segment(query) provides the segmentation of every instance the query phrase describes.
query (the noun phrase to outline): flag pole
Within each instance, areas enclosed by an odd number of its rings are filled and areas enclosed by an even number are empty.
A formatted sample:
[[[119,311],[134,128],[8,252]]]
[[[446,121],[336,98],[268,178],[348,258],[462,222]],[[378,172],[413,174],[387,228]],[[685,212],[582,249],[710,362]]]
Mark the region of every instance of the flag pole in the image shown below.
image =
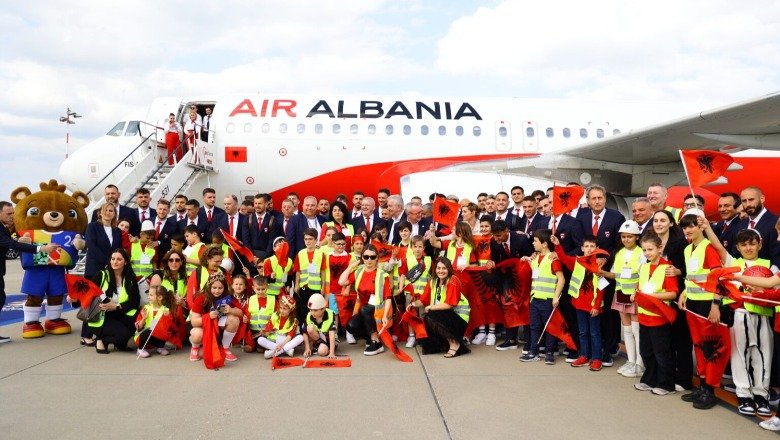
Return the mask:
[[[552,311],[545,325],[538,341],[537,342],[537,346],[539,345],[542,339],[543,338],[550,321],[557,307],[553,307]]]
[[[233,252],[242,267],[242,268],[246,269],[247,267],[244,265],[239,253],[232,245],[229,240],[225,240],[225,241]],[[220,231],[224,234],[222,235],[226,234],[231,235],[235,240],[235,237],[234,237],[226,231],[220,227]]]

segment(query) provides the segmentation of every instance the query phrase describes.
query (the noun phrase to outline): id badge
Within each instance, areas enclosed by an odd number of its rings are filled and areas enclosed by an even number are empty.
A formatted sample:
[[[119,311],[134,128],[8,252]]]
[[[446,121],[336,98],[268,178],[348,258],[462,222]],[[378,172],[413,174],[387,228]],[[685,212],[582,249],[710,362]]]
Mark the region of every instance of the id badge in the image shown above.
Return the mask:
[[[281,282],[284,284],[286,284],[288,280],[288,273],[286,272],[284,272],[281,278]]]
[[[649,282],[646,282],[642,287],[641,292],[646,293],[655,293],[654,290],[655,290],[653,284]]]
[[[691,258],[688,263],[688,272],[694,272],[698,270],[699,268],[699,262],[698,258]]]
[[[602,277],[598,277],[598,279],[597,286],[599,290],[603,290],[604,289],[609,285],[609,281],[606,278]]]
[[[456,267],[465,267],[467,264],[465,258],[461,256],[461,257],[458,258],[456,262]]]
[[[532,279],[538,279],[539,277],[539,270],[537,269],[533,269],[532,274]]]
[[[151,260],[149,256],[145,254],[141,254],[140,259],[140,263],[145,265],[151,263]]]
[[[621,270],[620,277],[620,278],[625,279],[630,279],[632,274],[631,268],[627,267],[625,267]]]
[[[313,264],[309,264],[307,271],[309,275],[316,275],[318,272],[318,268]]]

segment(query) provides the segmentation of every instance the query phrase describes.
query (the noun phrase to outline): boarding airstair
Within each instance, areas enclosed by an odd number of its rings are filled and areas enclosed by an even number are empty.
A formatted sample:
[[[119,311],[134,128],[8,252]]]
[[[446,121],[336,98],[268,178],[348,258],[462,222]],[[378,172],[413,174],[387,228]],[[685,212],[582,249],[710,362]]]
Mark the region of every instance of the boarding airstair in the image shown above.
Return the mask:
[[[168,155],[164,142],[164,128],[143,122],[141,126],[146,126],[151,129],[151,133],[145,136],[142,141],[109,172],[86,193],[89,198],[96,201],[87,208],[88,219],[91,218],[93,210],[97,209],[105,203],[103,192],[106,185],[113,184],[118,187],[120,194],[120,203],[135,208],[134,196],[138,189],[145,188],[149,190],[152,204],[163,197],[171,202],[175,195],[187,193],[191,186],[202,177],[208,178],[209,173],[217,172],[213,165],[213,156],[209,150],[215,139],[214,131],[210,131],[209,142],[196,141],[195,146],[187,151],[178,161],[174,154]],[[83,275],[85,263],[85,253],[81,252],[77,263],[72,272]],[[128,172],[127,164],[133,164]]]

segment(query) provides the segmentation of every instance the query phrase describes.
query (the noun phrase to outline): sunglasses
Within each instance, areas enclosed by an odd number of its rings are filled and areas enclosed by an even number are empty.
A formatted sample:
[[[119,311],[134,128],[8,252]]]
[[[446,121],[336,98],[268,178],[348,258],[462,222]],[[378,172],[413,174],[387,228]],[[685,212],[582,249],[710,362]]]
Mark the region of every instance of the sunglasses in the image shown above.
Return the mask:
[[[377,259],[377,255],[373,254],[375,255],[364,255],[361,257],[365,260],[375,260]]]
[[[344,242],[335,242],[334,245],[337,246],[344,246],[347,244]]]
[[[168,261],[171,262],[180,262],[183,261],[179,258],[169,258]]]

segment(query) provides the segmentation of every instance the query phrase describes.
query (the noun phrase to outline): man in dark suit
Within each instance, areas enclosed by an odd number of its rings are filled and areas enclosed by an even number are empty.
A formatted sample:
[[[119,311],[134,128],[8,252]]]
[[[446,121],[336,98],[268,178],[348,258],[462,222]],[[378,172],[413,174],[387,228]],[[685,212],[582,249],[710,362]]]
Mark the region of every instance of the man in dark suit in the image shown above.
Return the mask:
[[[364,197],[361,202],[361,211],[362,215],[353,219],[352,223],[356,233],[365,228],[369,238],[374,231],[377,224],[381,222],[385,223],[379,216],[375,209],[375,200],[371,197]]]
[[[6,273],[6,261],[8,250],[14,250],[18,252],[26,252],[35,253],[41,250],[45,252],[52,252],[59,247],[55,244],[49,244],[42,246],[38,246],[26,243],[20,243],[12,238],[11,231],[15,228],[13,227],[14,207],[10,202],[4,201],[0,201],[0,312],[5,305],[6,297],[4,277]],[[10,337],[0,336],[0,343],[6,343],[11,341]]]
[[[421,204],[416,202],[411,202],[406,204],[406,219],[412,225],[411,236],[419,235],[424,236],[429,229],[432,222],[432,218],[423,218],[423,209]]]
[[[168,217],[170,210],[170,202],[165,199],[158,200],[156,211],[157,217],[152,220],[155,227],[155,240],[157,244],[157,263],[161,268],[163,264],[163,257],[171,248],[171,239],[178,230],[178,226],[175,217]]]
[[[713,227],[713,231],[718,237],[725,249],[735,258],[739,257],[735,242],[736,235],[739,229],[740,220],[739,215],[737,210],[741,203],[740,197],[737,193],[728,192],[720,195],[718,202],[718,212],[721,219]]]
[[[187,226],[192,225],[197,227],[201,240],[205,243],[211,243],[210,237],[207,238],[207,234],[209,226],[204,214],[202,217],[199,211],[200,203],[194,199],[189,199],[186,203],[186,208],[187,214],[185,218],[178,222],[178,232],[183,234]]]
[[[205,188],[202,192],[202,205],[199,210],[199,217],[205,218],[207,225],[206,234],[208,238],[205,242],[210,243],[211,234],[216,230],[216,223],[213,222],[218,219],[218,217],[225,213],[224,210],[216,206],[216,191],[212,188]]]
[[[396,246],[400,241],[400,236],[397,231],[398,224],[402,221],[407,220],[407,215],[405,211],[405,207],[401,195],[392,195],[388,197],[387,203],[387,207],[389,211],[390,217],[387,221],[389,234],[388,238],[388,242]]]
[[[593,185],[587,189],[586,196],[588,208],[579,208],[577,218],[585,235],[595,235],[598,247],[607,251],[613,256],[619,240],[619,229],[625,220],[624,216],[617,210],[606,208],[606,189],[599,185]],[[609,285],[604,291],[604,300],[605,308],[601,322],[602,336],[604,340],[602,362],[603,366],[611,366],[613,362],[611,354],[617,351],[620,338],[620,318],[618,312],[610,308],[614,294],[614,280]],[[612,264],[610,260],[605,267],[609,267]]]
[[[289,246],[289,255],[294,259],[298,251],[305,248],[303,232],[310,227],[317,230],[318,237],[323,224],[327,219],[317,214],[317,198],[313,196],[306,196],[303,201],[301,212],[297,215],[293,217],[288,225],[286,236]]]
[[[280,236],[284,236],[282,222],[275,216],[267,211],[267,205],[268,199],[265,194],[258,194],[254,199],[254,212],[248,216],[247,220],[242,222],[242,233],[244,243],[253,250],[254,255],[261,261],[273,254],[272,244],[274,239]],[[288,201],[290,210],[292,209],[292,203]]]
[[[749,228],[757,230],[761,236],[762,240],[762,247],[758,254],[759,258],[767,259],[771,261],[773,265],[780,267],[780,246],[777,246],[778,233],[775,227],[778,217],[764,207],[765,198],[762,192],[759,188],[751,186],[744,189],[741,193],[741,202],[744,212],[748,215],[738,226],[738,230]]]
[[[151,220],[157,217],[156,209],[150,208],[150,191],[145,188],[141,188],[136,191],[135,196],[137,208],[130,218],[130,235],[137,237],[140,235],[142,221]]]
[[[539,213],[537,209],[537,200],[532,196],[527,196],[523,198],[521,203],[524,213],[523,217],[519,219],[519,232],[523,232],[527,236],[532,236],[533,232],[539,229],[546,229],[549,218]]]
[[[111,184],[105,187],[104,194],[105,203],[109,203],[114,205],[117,211],[117,220],[126,219],[132,222],[132,218],[135,212],[132,208],[119,204],[120,194],[118,189],[115,185]],[[91,222],[95,222],[99,220],[98,216],[99,216],[100,207],[98,206],[92,211]]]
[[[577,219],[565,213],[549,218],[546,228],[554,231],[554,234],[567,255],[578,255],[581,251],[584,234],[580,223]]]
[[[514,232],[520,230],[520,218],[513,214],[508,208],[509,200],[509,195],[503,191],[496,194],[495,199],[495,204],[496,210],[491,216],[493,220],[501,220],[505,221],[510,230]]]
[[[638,197],[633,201],[631,206],[632,212],[632,218],[639,226],[641,235],[643,236],[651,230],[653,230],[652,223],[652,218],[654,213],[650,201],[645,197]]]

